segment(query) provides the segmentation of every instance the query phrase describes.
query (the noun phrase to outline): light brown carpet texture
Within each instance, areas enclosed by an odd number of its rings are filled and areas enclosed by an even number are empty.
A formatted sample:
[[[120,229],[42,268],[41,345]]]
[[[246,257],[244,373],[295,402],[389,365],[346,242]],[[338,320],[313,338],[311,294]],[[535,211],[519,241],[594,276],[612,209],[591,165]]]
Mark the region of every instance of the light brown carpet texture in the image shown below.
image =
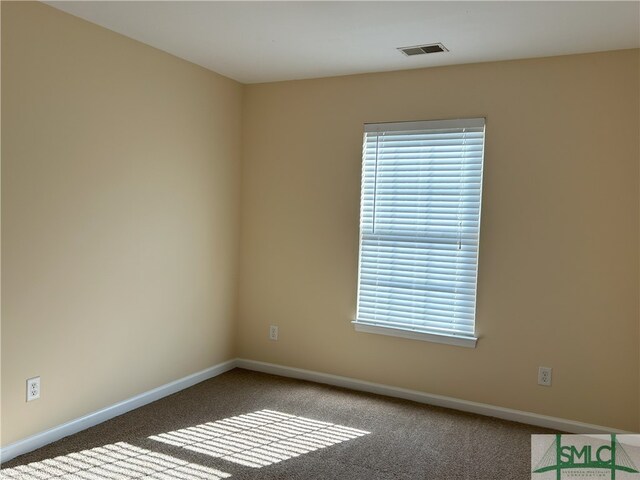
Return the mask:
[[[329,479],[367,480],[390,479],[458,479],[481,480],[531,479],[530,454],[531,434],[556,432],[527,425],[299,380],[236,369],[2,464],[0,478],[28,480],[123,480],[148,478],[156,480]]]

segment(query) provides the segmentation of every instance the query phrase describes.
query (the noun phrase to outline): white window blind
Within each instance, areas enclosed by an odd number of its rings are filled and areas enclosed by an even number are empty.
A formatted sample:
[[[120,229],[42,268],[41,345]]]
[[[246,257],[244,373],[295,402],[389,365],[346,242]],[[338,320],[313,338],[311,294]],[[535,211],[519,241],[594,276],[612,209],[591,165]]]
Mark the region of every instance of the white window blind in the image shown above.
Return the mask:
[[[403,336],[404,332],[424,334],[433,340],[464,345],[466,340],[475,344],[475,309],[485,122],[481,119],[473,119],[377,124],[365,124],[361,209],[358,305],[355,324],[357,329],[392,334],[381,329],[391,329]],[[447,337],[457,338],[460,342],[446,341]],[[358,326],[375,327],[372,331]]]

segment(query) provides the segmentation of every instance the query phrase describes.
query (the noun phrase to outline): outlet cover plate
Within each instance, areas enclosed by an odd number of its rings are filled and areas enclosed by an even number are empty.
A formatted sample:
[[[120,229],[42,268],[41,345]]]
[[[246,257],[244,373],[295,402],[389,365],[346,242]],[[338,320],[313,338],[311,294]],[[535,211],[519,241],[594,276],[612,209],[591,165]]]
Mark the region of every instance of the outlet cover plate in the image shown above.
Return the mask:
[[[552,384],[552,368],[548,367],[539,367],[538,376],[538,384],[542,386],[546,386],[550,387]]]
[[[269,336],[270,340],[277,341],[278,339],[278,326],[274,325],[270,325],[269,332]]]
[[[26,396],[26,400],[27,402],[35,400],[40,398],[40,377],[32,377],[34,378],[27,379],[26,383],[27,387]]]

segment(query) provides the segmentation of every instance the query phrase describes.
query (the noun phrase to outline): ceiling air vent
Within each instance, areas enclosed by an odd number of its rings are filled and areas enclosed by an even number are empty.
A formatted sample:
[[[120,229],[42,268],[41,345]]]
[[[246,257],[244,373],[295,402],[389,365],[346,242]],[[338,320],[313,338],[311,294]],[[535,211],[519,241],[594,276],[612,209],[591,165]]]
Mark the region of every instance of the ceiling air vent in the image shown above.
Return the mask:
[[[449,50],[440,43],[435,43],[433,44],[421,45],[417,46],[405,47],[397,48],[407,56],[421,55],[442,52],[446,52]]]

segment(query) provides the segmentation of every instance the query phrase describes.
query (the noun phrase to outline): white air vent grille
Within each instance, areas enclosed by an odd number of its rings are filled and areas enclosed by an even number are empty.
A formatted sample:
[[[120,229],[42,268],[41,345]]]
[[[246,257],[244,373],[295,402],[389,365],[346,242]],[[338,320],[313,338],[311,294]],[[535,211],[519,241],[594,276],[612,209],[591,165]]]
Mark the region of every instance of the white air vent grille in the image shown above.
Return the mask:
[[[412,56],[443,52],[448,52],[449,50],[440,43],[432,43],[434,44],[418,45],[420,46],[401,47],[397,49],[399,50],[407,56]]]

